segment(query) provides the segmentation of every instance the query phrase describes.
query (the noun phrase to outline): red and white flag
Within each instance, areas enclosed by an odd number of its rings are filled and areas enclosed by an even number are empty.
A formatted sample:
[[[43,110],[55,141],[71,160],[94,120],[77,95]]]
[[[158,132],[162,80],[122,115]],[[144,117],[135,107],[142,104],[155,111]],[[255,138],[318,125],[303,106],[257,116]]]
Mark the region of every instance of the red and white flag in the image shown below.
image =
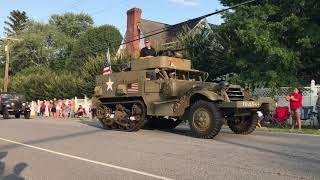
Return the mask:
[[[107,54],[107,59],[104,65],[103,71],[103,75],[106,75],[111,74],[111,60],[109,50],[109,48]]]
[[[132,83],[130,88],[128,90],[128,94],[134,94],[138,92],[139,90],[139,83]]]

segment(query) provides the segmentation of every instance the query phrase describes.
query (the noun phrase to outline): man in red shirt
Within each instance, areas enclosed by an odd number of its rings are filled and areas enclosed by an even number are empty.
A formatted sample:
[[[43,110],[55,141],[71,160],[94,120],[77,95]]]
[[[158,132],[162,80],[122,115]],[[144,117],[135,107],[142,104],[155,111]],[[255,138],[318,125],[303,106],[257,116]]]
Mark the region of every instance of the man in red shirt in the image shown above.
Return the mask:
[[[303,131],[301,129],[301,121],[302,103],[302,95],[299,89],[297,88],[295,88],[293,93],[287,96],[286,95],[286,100],[290,102],[290,107],[292,118],[292,126],[290,130],[291,131],[293,131],[296,123],[298,123],[299,131],[299,132]]]
[[[40,104],[40,115],[43,116],[44,116],[46,105],[45,103],[47,102],[45,100],[41,102],[43,103]]]

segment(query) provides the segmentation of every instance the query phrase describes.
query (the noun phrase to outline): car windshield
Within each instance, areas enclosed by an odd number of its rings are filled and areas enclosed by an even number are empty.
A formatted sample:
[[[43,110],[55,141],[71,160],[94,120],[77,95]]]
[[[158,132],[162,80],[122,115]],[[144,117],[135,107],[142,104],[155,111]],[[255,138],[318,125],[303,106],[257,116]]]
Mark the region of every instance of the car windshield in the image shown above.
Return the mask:
[[[23,100],[23,96],[19,95],[9,94],[1,94],[1,99],[4,100]]]

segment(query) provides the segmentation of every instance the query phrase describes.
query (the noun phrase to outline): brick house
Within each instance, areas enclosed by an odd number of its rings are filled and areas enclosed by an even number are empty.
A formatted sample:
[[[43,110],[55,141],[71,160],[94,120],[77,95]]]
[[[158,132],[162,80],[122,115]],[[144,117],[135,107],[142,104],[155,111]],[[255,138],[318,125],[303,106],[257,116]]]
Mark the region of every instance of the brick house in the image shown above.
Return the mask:
[[[144,19],[141,17],[142,13],[142,10],[138,8],[133,8],[127,11],[127,29],[124,42],[131,42],[121,47],[120,48],[122,52],[123,50],[134,57],[139,57],[140,49],[144,47],[144,37],[147,35],[158,32],[166,28],[170,27],[170,25],[165,23],[158,22],[150,20]],[[216,25],[209,24],[206,19],[200,19],[202,20],[193,21],[189,23],[179,25],[169,29],[169,30],[153,36],[149,38],[151,40],[152,46],[158,49],[162,49],[175,43],[180,33],[182,33],[186,26],[190,33],[199,33],[202,28],[210,29],[208,30],[212,31],[216,26]],[[143,38],[139,41],[132,41],[139,38]]]

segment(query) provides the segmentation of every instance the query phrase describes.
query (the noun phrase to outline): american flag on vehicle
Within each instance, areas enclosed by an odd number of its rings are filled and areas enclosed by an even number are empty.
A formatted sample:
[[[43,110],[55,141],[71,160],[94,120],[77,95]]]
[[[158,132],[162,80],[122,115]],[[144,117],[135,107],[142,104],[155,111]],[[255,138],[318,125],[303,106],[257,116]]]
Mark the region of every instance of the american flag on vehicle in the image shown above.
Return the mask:
[[[109,50],[109,48],[107,54],[107,59],[104,65],[103,71],[103,75],[106,75],[111,74],[111,60]]]
[[[139,84],[137,83],[132,83],[130,88],[128,90],[128,94],[134,94],[138,92],[139,90]]]

